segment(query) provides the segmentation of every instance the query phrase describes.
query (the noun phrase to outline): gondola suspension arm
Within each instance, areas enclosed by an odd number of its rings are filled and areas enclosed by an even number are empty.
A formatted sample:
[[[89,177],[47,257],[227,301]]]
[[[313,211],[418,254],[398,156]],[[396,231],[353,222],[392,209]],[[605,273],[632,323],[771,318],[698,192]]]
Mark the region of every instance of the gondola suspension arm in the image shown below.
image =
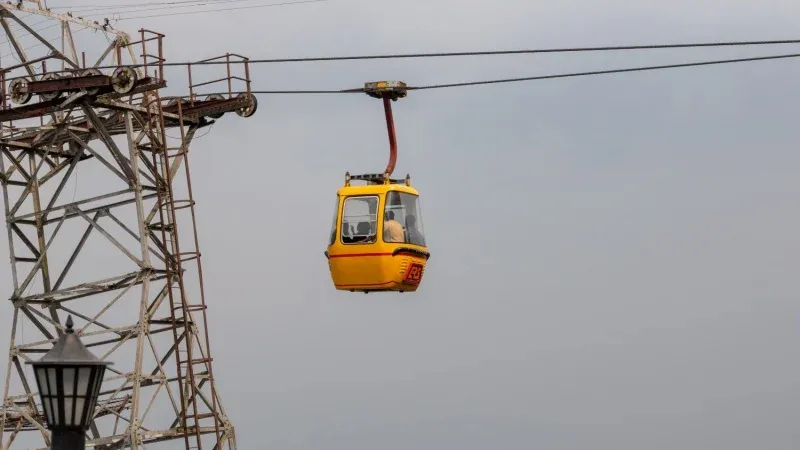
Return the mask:
[[[383,100],[389,143],[389,161],[384,172],[384,177],[388,179],[395,169],[397,158],[397,142],[391,104],[391,101],[395,101],[399,98],[407,97],[407,87],[405,83],[401,82],[380,81],[382,82],[376,82],[366,83],[364,90],[368,95],[374,98],[379,98]]]

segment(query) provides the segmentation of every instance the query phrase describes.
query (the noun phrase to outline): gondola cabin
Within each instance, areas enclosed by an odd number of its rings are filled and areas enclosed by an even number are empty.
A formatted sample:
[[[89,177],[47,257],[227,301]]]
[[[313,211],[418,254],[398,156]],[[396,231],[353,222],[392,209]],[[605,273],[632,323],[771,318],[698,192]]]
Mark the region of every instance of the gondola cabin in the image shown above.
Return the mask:
[[[415,292],[422,281],[429,254],[424,235],[418,191],[412,187],[408,176],[403,180],[396,180],[382,174],[351,176],[347,173],[345,185],[337,191],[337,204],[328,247],[325,254],[328,259],[331,275],[336,289],[364,293],[382,291]],[[351,181],[365,181],[364,185],[352,185]]]

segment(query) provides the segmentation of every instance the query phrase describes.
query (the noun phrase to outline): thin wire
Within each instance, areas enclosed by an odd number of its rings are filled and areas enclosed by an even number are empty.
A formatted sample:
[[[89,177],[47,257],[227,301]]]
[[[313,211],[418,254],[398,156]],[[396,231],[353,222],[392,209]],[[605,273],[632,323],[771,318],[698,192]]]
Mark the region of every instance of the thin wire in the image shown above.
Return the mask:
[[[37,38],[37,44],[31,45],[27,47],[23,48],[23,50],[27,51],[31,49],[40,47],[46,45],[42,42],[38,42]],[[19,63],[20,62],[13,50],[12,53],[4,54],[3,53],[2,57],[10,56],[13,56],[15,60]],[[73,35],[90,28],[88,26],[84,26],[79,29],[72,32]],[[2,43],[8,43],[10,49],[11,47],[10,41],[5,41]],[[106,34],[105,30],[100,30],[105,36]],[[15,78],[7,78],[9,81]],[[39,63],[40,68],[42,63]],[[16,77],[19,78],[21,77]]]
[[[632,50],[655,49],[664,49],[704,47],[747,46],[758,45],[799,44],[800,40],[792,40],[750,41],[704,43],[666,44],[618,46],[562,48],[532,49],[460,52],[398,54],[328,57],[269,59],[250,60],[250,63],[273,63],[296,62],[329,61],[356,60],[385,59],[424,58],[439,57],[470,56],[552,53],[583,52]]]
[[[43,23],[48,21],[52,19],[48,19],[48,20],[37,22],[34,24],[27,25],[36,33],[41,35],[41,32],[48,29],[56,27],[62,24],[58,22],[49,26],[38,29],[34,29],[34,25]],[[20,30],[13,30],[20,32],[14,35],[19,40],[26,36],[33,36],[32,34],[23,28]],[[10,42],[8,39],[1,42]],[[19,24],[14,23],[15,26]]]
[[[87,4],[56,7],[52,7],[53,10],[60,9],[67,9],[73,12],[77,12],[72,8],[91,8],[86,10],[111,9],[115,9],[129,7],[144,7],[164,5],[169,5],[188,4],[202,2],[222,2],[222,3],[230,1],[247,1],[245,0],[182,0],[178,1],[145,2],[111,5],[97,5]]]
[[[183,5],[157,6],[153,7],[146,4],[140,5],[133,8],[129,7],[124,8],[116,7],[97,8],[76,10],[70,11],[74,13],[91,12],[101,10],[105,12],[85,15],[85,17],[95,17],[124,14],[151,11],[159,11],[177,9],[195,8],[201,6],[217,5],[221,4],[247,2],[260,2],[265,0],[192,0],[192,3]]]
[[[0,58],[11,56],[17,63],[21,63],[21,62],[12,46],[10,39],[0,42],[0,44],[7,44],[10,51],[10,53],[0,55]],[[28,50],[44,45],[37,39],[38,44],[33,45],[25,47],[22,47],[21,42],[21,38],[27,34],[22,33],[15,36],[17,37],[16,42],[21,46],[23,51],[27,52]],[[11,27],[13,31],[18,31],[20,30],[15,30]],[[39,63],[39,67],[41,67],[41,63]],[[32,35],[28,32],[27,35]]]
[[[668,49],[700,47],[722,47],[793,44],[800,44],[800,39],[785,40],[742,41],[695,43],[612,46],[590,47],[554,48],[459,52],[393,54],[346,56],[264,59],[233,60],[229,62],[225,60],[190,62],[155,62],[146,64],[142,63],[127,65],[131,67],[156,66],[188,66],[238,64],[259,64],[305,62],[318,62],[358,60],[399,59],[468,56],[506,55],[552,53],[592,52],[633,50]],[[119,66],[105,66],[97,68],[104,69],[115,68]]]
[[[198,136],[193,137],[192,141],[196,141],[208,135],[212,129],[215,124],[216,126],[216,122],[213,122],[208,128],[205,133],[202,134]],[[174,139],[179,139],[177,140],[183,139],[179,136],[172,136],[169,134],[167,134],[167,137]]]
[[[397,59],[472,56],[505,55],[550,53],[587,52],[633,50],[719,47],[767,45],[800,44],[800,39],[783,40],[737,41],[672,44],[657,44],[587,47],[557,48],[506,50],[484,51],[450,52],[395,54],[319,57],[264,59],[251,59],[247,61],[251,64],[274,63],[337,61],[356,60]],[[286,2],[263,5],[256,5],[238,8],[226,8],[211,10],[189,11],[166,14],[127,17],[118,20],[151,17],[158,17],[199,13],[279,6],[307,3],[323,2],[328,0],[301,0],[303,1]],[[209,65],[228,64],[228,61],[206,61],[193,63],[187,62],[133,64],[128,67],[159,66]],[[216,1],[227,2],[240,0],[184,0],[161,3],[170,4],[205,1]],[[230,64],[243,64],[243,60],[230,61]],[[98,69],[118,67],[116,66],[104,66]],[[59,23],[41,29],[51,28]],[[89,15],[99,16],[104,14]]]
[[[324,2],[328,0],[306,0],[302,1],[297,1],[259,5],[237,8],[223,8],[211,10],[189,11],[185,11],[177,13],[140,16],[129,17],[116,19],[117,20],[123,20],[135,18],[156,17],[180,15],[210,12],[222,12],[231,10],[242,9],[260,8],[290,5],[304,3]],[[240,1],[254,1],[252,0],[191,0],[195,2],[207,2],[201,4],[210,4],[209,2],[217,1],[222,3]],[[48,29],[60,26],[62,22],[56,21],[56,23],[38,29],[34,29],[35,32],[40,33]],[[32,35],[29,31],[24,30],[16,36],[18,40],[25,36]],[[26,48],[26,50],[43,46],[43,43],[38,43]],[[91,17],[104,16],[108,13],[94,14],[86,15],[86,17]],[[37,22],[30,26],[47,22],[51,19],[45,19],[45,20]],[[119,11],[116,13],[143,11],[134,9],[135,10]],[[9,56],[13,56],[13,53],[1,55],[2,57]],[[8,39],[2,43],[11,43]],[[183,8],[190,7],[199,5],[190,5]],[[176,2],[164,2],[167,3],[178,3]],[[159,11],[159,8],[154,9]],[[77,31],[82,31],[84,28]],[[155,10],[151,8],[148,10]]]
[[[150,18],[185,15],[213,12],[225,12],[239,10],[262,8],[271,7],[293,5],[311,3],[317,3],[326,2],[329,0],[299,0],[301,1],[296,1],[277,3],[239,7],[234,7],[215,9],[196,11],[191,11],[161,14],[146,15],[123,17],[114,19],[120,21],[134,19]]]
[[[455,87],[482,85],[563,78],[621,73],[658,70],[738,63],[794,58],[800,57],[800,53],[787,54],[745,58],[718,60],[664,65],[645,66],[630,68],[568,73],[537,76],[454,83],[416,86],[408,86],[406,90],[424,90]],[[254,94],[331,94],[354,93],[365,93],[364,87],[353,89],[329,90],[250,90]],[[28,79],[27,75],[5,79],[9,81],[16,79]],[[116,67],[118,66],[108,66],[100,68]],[[228,92],[220,92],[219,94],[228,94]],[[201,65],[205,63],[192,64],[192,65]],[[232,92],[238,94],[243,92]],[[188,63],[180,63],[184,65]]]
[[[648,66],[620,69],[569,73],[517,78],[491,80],[421,86],[409,88],[415,90],[421,90],[483,85],[505,83],[574,77],[647,71],[677,68],[697,67],[704,66],[737,63],[784,59],[795,58],[800,57],[800,53],[790,54],[745,58],[688,63],[664,65]]]
[[[114,18],[107,15],[114,15],[125,14],[133,12],[156,11],[178,8],[190,8],[207,5],[248,1],[262,1],[260,0],[190,0],[192,4],[184,6],[170,6],[158,8],[140,8],[143,6],[154,5],[159,3],[147,4],[129,5],[140,7],[137,9],[120,9],[117,11],[109,11],[93,14],[89,14],[78,16],[79,18],[102,17],[115,21],[140,18],[171,16],[209,12],[222,12],[240,9],[260,8],[290,5],[300,3],[323,2],[328,0],[301,1],[262,5],[256,5],[239,8],[223,8],[210,10],[188,11],[179,12],[168,14],[162,14],[139,16]],[[48,29],[60,26],[62,22],[58,21],[48,26],[36,29],[35,26],[57,19],[45,18],[45,19],[28,25],[38,33]],[[73,11],[69,13],[78,13],[86,11],[95,11],[99,9],[119,9],[120,5],[111,7],[107,7]],[[25,30],[21,30],[21,33],[17,35],[18,39],[32,34]],[[189,1],[182,2],[161,2],[165,4],[190,3]]]
[[[771,60],[795,58],[800,57],[800,53],[746,58],[706,61],[665,65],[646,66],[629,68],[556,74],[537,76],[490,80],[415,86],[408,86],[406,90],[427,90],[482,85],[551,79],[588,76],[658,70],[738,63]],[[252,90],[251,94],[334,94],[365,93],[363,88],[355,89],[333,90]]]
[[[130,64],[123,65],[129,67],[160,66],[190,66],[229,64],[241,64],[247,62],[251,64],[297,62],[328,61],[437,57],[548,53],[573,52],[587,52],[656,49],[703,47],[743,46],[789,44],[799,44],[800,39],[788,40],[738,41],[674,44],[657,44],[595,47],[552,48],[538,49],[508,50],[435,53],[393,54],[329,57],[233,60],[229,61],[222,60],[191,62],[161,62]],[[685,67],[755,61],[796,57],[796,54],[723,60],[682,64],[653,66],[605,71],[517,78],[426,86],[409,87],[409,90],[414,90],[499,83],[579,76]],[[363,92],[363,89],[348,90],[305,90],[283,91],[259,91],[265,94],[314,94]],[[118,65],[98,66],[97,69],[115,69]],[[27,78],[26,75],[7,79],[7,81]],[[327,1],[325,0],[305,0],[308,1]],[[270,4],[274,6],[281,4]]]

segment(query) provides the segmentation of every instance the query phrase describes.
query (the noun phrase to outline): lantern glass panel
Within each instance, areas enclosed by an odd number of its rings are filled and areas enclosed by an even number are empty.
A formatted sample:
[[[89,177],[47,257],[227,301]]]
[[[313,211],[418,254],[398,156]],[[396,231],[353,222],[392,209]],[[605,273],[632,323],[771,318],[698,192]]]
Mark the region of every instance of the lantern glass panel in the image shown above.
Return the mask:
[[[36,378],[40,385],[41,395],[49,395],[49,390],[48,385],[46,382],[47,378],[46,377],[46,372],[44,368],[38,368],[36,371]]]
[[[35,370],[36,381],[39,386],[42,404],[44,409],[45,419],[48,424],[55,424],[59,423],[57,395],[58,391],[56,383],[57,379],[56,373],[57,369],[54,367],[40,367]]]
[[[63,389],[64,395],[63,399],[64,407],[64,419],[63,426],[74,426],[73,417],[74,419],[74,412],[73,408],[75,403],[75,386],[76,376],[75,378],[76,368],[62,368],[62,375]]]
[[[89,383],[91,380],[92,373],[93,371],[97,372],[99,368],[89,368],[85,367],[79,369],[79,374],[77,386],[77,395],[84,397],[95,394],[89,388]]]

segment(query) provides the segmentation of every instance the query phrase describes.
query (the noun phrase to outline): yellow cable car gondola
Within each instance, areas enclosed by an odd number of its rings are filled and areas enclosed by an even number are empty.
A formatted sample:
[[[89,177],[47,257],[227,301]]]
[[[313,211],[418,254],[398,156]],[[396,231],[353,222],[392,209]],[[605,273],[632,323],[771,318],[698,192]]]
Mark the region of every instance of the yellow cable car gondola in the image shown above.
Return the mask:
[[[397,156],[397,145],[390,102],[406,96],[407,88],[403,82],[366,83],[364,91],[372,97],[383,99],[390,146],[390,160],[383,174],[345,175],[345,185],[337,191],[336,211],[326,254],[328,260],[331,276],[336,289],[367,293],[377,291],[413,292],[417,290],[422,280],[427,261],[430,255],[424,237],[418,191],[412,187],[409,174],[403,179],[391,179]],[[363,181],[365,184],[353,185],[353,181]]]

